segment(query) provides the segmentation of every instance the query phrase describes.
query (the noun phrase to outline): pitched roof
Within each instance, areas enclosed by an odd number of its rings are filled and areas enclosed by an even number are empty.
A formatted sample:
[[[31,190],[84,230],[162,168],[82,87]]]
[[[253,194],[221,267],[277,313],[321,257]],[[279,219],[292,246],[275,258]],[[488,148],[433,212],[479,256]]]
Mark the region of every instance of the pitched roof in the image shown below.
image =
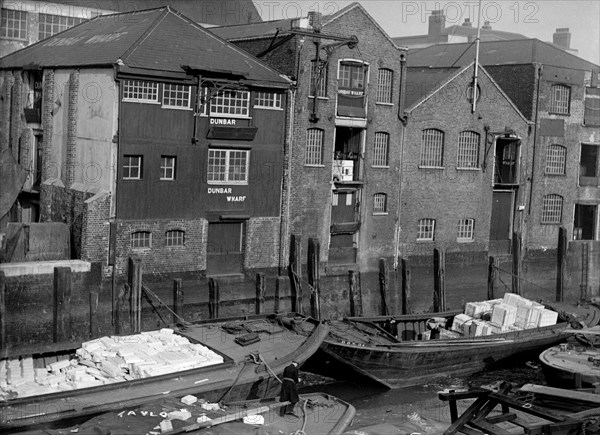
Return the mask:
[[[419,48],[434,45],[434,43],[430,42],[429,35],[425,34],[426,35],[414,35],[394,37],[392,39],[397,46],[408,46],[411,48]],[[521,34],[490,29],[484,29],[482,28],[480,32],[480,41],[498,41],[503,40],[526,39],[527,37]],[[449,37],[458,36],[475,39],[477,36],[477,28],[466,26],[455,25],[445,28],[439,35],[445,35]]]
[[[535,39],[522,39],[518,40],[480,42],[479,63],[483,65],[523,64],[538,63],[548,65],[584,70],[598,69],[598,66],[563,50],[552,44]],[[423,48],[409,50],[407,57],[407,66],[436,67],[451,67],[468,65],[475,57],[475,44],[469,43],[459,43],[455,44],[438,44]]]
[[[255,4],[250,0],[167,0],[128,0],[124,1],[114,0],[57,0],[53,3],[59,4],[74,5],[94,10],[99,8],[119,13],[137,11],[166,6],[170,6],[197,23],[220,25],[226,25],[262,21]]]
[[[97,17],[0,59],[0,68],[19,68],[31,64],[41,67],[71,67],[112,66],[118,62],[121,68],[129,72],[134,70],[159,73],[166,72],[184,75],[182,66],[187,65],[199,70],[233,74],[241,76],[250,81],[265,82],[277,87],[287,87],[289,81],[273,69],[251,55],[216,36],[168,6],[156,9]]]

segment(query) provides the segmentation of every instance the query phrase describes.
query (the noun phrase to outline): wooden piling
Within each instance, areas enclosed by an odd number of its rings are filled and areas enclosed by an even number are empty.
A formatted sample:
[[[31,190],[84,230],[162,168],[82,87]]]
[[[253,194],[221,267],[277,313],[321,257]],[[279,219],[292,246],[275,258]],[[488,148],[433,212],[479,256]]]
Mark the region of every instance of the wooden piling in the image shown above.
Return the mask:
[[[209,278],[209,319],[215,319],[219,317],[220,300],[220,296],[219,285],[218,281],[213,278]]]
[[[280,279],[276,279],[275,285],[275,289],[273,311],[274,313],[278,313],[280,309],[280,301],[281,287],[280,289],[281,284]]]
[[[290,241],[289,276],[291,287],[292,311],[301,314],[303,313],[302,302],[303,297],[302,293],[301,278],[302,274],[301,257],[301,236],[292,234]]]
[[[53,334],[53,339],[55,343],[66,341],[70,340],[71,334],[70,322],[71,310],[71,269],[68,267],[54,267],[54,311]]]
[[[445,279],[445,252],[439,249],[434,249],[434,295],[433,306],[434,312],[441,312],[446,311]]]
[[[491,256],[489,257],[488,268],[487,291],[487,299],[489,300],[496,299],[496,297],[498,286],[498,258]]]
[[[356,316],[356,281],[355,270],[348,270],[349,295],[350,311],[350,316],[352,317]]]
[[[141,305],[142,299],[142,263],[140,258],[134,257],[129,257],[128,268],[128,285],[130,286],[131,296],[131,329],[133,333],[141,333],[141,313],[142,309]]]
[[[89,338],[93,338],[96,336],[98,328],[97,327],[97,321],[98,299],[98,291],[90,291],[89,294]]]
[[[411,302],[411,292],[410,288],[411,276],[411,272],[408,265],[408,261],[402,258],[400,262],[401,266],[401,283],[402,305],[402,314],[408,314],[412,313]]]
[[[126,334],[131,332],[131,299],[131,292],[129,284],[124,284],[121,288],[116,298],[115,327],[115,333],[118,335]]]
[[[387,287],[388,267],[385,258],[379,258],[379,281],[380,287],[381,307],[381,315],[390,315],[389,311],[387,297]]]
[[[320,246],[319,240],[315,238],[309,238],[308,245],[308,255],[307,268],[309,284],[311,288],[310,307],[311,305],[311,316],[317,320],[321,320],[320,305],[319,284],[320,272],[319,268]]]
[[[180,318],[184,318],[184,293],[182,289],[182,279],[178,278],[173,280],[173,312],[172,321],[174,324],[181,323]]]
[[[7,344],[6,339],[6,277],[4,271],[0,271],[0,349],[5,349]]]
[[[521,295],[521,281],[520,283],[521,275],[521,232],[514,232],[513,234],[511,256],[512,254],[512,292],[518,295]]]
[[[557,254],[557,263],[556,286],[556,302],[563,302],[564,298],[564,289],[567,272],[567,232],[565,227],[560,227],[558,235]]]
[[[255,311],[256,314],[261,314],[264,312],[264,308],[266,291],[266,282],[264,273],[256,273],[256,288]]]

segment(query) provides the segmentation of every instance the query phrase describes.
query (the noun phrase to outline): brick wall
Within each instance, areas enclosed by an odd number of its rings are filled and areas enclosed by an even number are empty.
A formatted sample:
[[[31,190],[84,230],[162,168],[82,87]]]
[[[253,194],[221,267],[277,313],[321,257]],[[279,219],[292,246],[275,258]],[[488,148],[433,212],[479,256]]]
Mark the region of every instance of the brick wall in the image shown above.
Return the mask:
[[[53,117],[52,113],[54,105],[54,95],[55,83],[53,70],[45,70],[44,74],[42,112],[42,128],[44,133],[43,140],[41,144],[42,150],[42,168],[41,181],[43,182],[49,179],[52,175],[52,148],[53,126]],[[41,201],[40,206],[40,211],[42,220],[46,219],[50,205]]]
[[[245,269],[271,268],[278,267],[279,263],[279,235],[281,219],[277,217],[273,218],[268,218],[253,218],[248,221],[246,227],[246,247],[244,265]]]
[[[14,75],[14,82],[12,88],[11,108],[10,125],[10,145],[14,159],[18,162],[19,154],[19,137],[24,126],[22,121],[23,105],[23,100],[22,96],[23,90],[23,82],[21,74],[19,73]]]
[[[109,248],[110,226],[109,220],[111,196],[105,192],[91,197],[84,201],[84,210],[81,225],[82,229],[81,234],[81,259],[88,261],[106,263]]]
[[[79,81],[79,71],[74,69],[69,76],[68,91],[68,104],[67,127],[66,160],[66,184],[69,188],[75,180],[75,163],[77,159],[77,119],[78,103]]]
[[[13,73],[8,71],[2,71],[3,77],[0,99],[0,151],[2,151],[9,148],[10,140],[11,115],[12,95],[13,95],[12,88],[14,81]]]

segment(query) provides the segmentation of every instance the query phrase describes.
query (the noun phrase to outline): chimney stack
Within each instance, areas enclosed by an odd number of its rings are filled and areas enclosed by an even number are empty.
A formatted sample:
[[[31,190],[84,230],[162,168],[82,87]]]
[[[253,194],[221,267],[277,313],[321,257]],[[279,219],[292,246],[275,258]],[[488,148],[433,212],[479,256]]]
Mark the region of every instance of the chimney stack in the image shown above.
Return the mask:
[[[313,11],[309,11],[307,15],[309,21],[309,25],[315,30],[320,31],[321,29],[321,22],[322,14],[319,12]]]
[[[472,21],[471,23],[470,18],[465,18],[465,20],[463,24],[462,25],[462,26],[467,27],[472,27]]]
[[[555,33],[553,35],[553,43],[565,49],[570,49],[571,33],[569,32],[569,28],[557,28]]]
[[[483,30],[492,30],[492,28],[490,24],[490,21],[484,21],[484,25],[482,27]]]
[[[445,28],[445,20],[446,18],[442,10],[433,10],[429,18],[428,41],[432,42],[436,42],[439,38]]]

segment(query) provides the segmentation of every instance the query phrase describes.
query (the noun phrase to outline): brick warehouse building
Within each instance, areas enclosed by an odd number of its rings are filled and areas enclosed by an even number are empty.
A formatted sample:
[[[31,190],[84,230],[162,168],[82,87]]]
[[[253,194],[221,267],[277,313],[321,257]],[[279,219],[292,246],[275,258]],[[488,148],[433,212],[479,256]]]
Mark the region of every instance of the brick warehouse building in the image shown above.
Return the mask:
[[[597,289],[600,284],[600,256],[598,251],[600,191],[598,187],[598,151],[600,144],[600,89],[598,85],[598,66],[565,51],[563,47],[533,39],[480,43],[479,61],[529,121],[533,122],[532,140],[529,150],[529,164],[520,183],[529,193],[520,205],[524,207],[522,234],[525,257],[553,259],[556,251],[560,226],[566,229],[569,257],[569,285],[572,293],[583,297],[597,295]],[[444,44],[409,51],[408,66],[422,68],[460,66],[468,64],[475,56],[475,48],[465,44]],[[545,286],[553,288],[554,270],[546,275]]]
[[[105,274],[123,275],[128,257],[138,256],[148,273],[190,272],[241,274],[247,270],[279,267],[281,186],[289,80],[248,54],[220,39],[169,7],[150,10],[98,17],[10,55],[2,59],[2,143],[22,166],[30,166],[36,159],[41,162],[40,222],[62,222],[70,224],[73,258],[102,263]],[[34,91],[42,102],[37,119],[24,111],[24,101]]]
[[[398,191],[402,125],[399,116],[404,51],[394,45],[387,35],[359,4],[355,3],[326,17],[312,12],[308,17],[251,24],[212,28],[213,32],[253,54],[297,81],[294,98],[293,139],[290,173],[289,226],[288,234],[301,236],[305,254],[308,238],[319,239],[322,269],[329,277],[339,275],[342,280],[337,286],[330,283],[322,286],[330,291],[347,288],[348,269],[363,272],[376,270],[379,258],[395,259],[398,212]],[[368,292],[363,292],[363,298],[370,297]]]

